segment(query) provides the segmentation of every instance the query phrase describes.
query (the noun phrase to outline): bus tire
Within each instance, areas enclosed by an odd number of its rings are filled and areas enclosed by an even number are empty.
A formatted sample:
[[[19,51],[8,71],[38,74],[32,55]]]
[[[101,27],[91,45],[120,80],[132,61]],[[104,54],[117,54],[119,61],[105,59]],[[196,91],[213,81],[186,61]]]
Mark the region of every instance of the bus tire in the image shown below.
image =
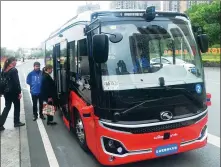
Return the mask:
[[[77,138],[78,142],[84,151],[88,152],[89,150],[87,144],[85,132],[83,122],[80,115],[76,110],[75,113],[75,119],[74,124],[75,124],[74,128],[75,130],[75,134]]]

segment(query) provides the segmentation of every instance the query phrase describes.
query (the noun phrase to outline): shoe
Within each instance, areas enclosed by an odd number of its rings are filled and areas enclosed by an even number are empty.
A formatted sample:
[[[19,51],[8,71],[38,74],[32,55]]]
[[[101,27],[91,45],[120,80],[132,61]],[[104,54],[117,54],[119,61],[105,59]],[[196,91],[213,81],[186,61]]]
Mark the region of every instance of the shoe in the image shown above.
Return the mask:
[[[38,118],[34,116],[33,119],[33,121],[36,121],[37,119]]]
[[[56,122],[47,122],[47,125],[56,125],[58,123]]]
[[[18,127],[26,125],[24,124],[26,123],[18,122],[20,123],[16,123],[15,122],[14,127]]]
[[[42,116],[41,114],[40,118],[43,120],[45,120],[46,119],[43,114]]]
[[[57,125],[57,122],[51,122],[51,125]]]
[[[0,126],[0,131],[4,131],[5,130],[4,126]]]

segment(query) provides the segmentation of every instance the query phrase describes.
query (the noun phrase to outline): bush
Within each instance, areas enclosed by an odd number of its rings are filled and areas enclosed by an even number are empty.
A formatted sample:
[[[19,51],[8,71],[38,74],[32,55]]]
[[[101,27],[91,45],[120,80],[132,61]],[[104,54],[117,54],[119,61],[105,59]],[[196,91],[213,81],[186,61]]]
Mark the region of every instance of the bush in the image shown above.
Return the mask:
[[[220,60],[203,60],[203,66],[206,67],[220,67]]]

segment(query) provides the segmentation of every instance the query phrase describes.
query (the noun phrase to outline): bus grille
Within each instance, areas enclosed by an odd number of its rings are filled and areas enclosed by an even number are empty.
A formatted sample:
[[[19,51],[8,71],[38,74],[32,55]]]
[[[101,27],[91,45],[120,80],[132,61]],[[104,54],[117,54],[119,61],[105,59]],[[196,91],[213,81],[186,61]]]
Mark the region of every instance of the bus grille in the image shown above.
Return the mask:
[[[161,125],[152,126],[148,127],[131,128],[123,127],[119,127],[108,125],[104,123],[103,122],[103,126],[108,128],[111,129],[119,131],[126,132],[134,134],[140,134],[147,133],[158,132],[168,130],[180,128],[192,125],[194,124],[203,118],[207,113],[206,111],[206,113],[194,119],[181,122],[167,124]]]

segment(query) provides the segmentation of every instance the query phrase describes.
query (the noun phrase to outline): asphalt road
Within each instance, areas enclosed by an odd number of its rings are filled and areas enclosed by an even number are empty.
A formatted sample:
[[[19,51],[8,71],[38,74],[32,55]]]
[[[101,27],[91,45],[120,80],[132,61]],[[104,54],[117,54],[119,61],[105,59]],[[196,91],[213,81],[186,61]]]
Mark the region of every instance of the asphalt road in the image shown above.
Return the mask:
[[[212,104],[209,108],[209,124],[208,122],[209,131],[210,133],[219,137],[220,137],[220,68],[205,68],[206,87],[208,93],[211,93],[212,97],[211,99],[212,103]]]
[[[24,105],[26,116],[27,129],[29,144],[31,163],[31,167],[53,167],[55,166],[50,166],[51,160],[48,160],[47,155],[49,150],[44,148],[51,144],[52,148],[57,160],[60,167],[102,167],[90,153],[85,153],[78,145],[74,135],[70,133],[64,125],[60,117],[57,115],[55,119],[58,123],[58,125],[53,127],[46,125],[46,121],[44,121],[44,125],[50,142],[51,143],[43,143],[42,136],[39,130],[37,123],[32,121],[32,109],[31,100],[29,95],[28,90],[25,84],[25,76],[32,70],[34,61],[30,61],[29,63],[26,63],[17,68],[20,73],[20,78],[23,89]],[[220,148],[209,143],[206,147],[196,150],[180,154],[157,159],[124,165],[120,167],[145,167],[149,166],[154,167],[188,167],[192,166],[199,167],[220,167]],[[209,109],[209,121],[208,125],[210,134],[220,137],[220,69],[216,68],[205,68],[206,82],[207,92],[212,93],[212,105]],[[40,62],[43,64],[43,61]]]

